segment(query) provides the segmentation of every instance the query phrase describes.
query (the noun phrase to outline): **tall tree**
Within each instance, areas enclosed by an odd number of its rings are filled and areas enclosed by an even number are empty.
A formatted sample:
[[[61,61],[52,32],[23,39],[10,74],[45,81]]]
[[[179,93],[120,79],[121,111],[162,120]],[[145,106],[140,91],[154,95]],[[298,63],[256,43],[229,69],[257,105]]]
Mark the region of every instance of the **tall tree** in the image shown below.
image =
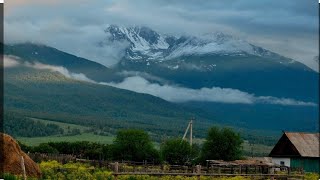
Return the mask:
[[[224,160],[228,161],[235,160],[241,158],[242,152],[242,142],[243,142],[240,136],[240,134],[235,132],[229,128],[223,128],[221,129],[217,127],[213,127],[209,129],[206,140],[203,145],[201,154],[202,160]]]
[[[157,150],[155,149],[149,136],[145,131],[139,130],[130,129],[128,130],[119,130],[113,144],[113,152],[114,156],[113,156],[115,160],[122,160],[141,161],[145,160],[152,161],[157,161],[159,158],[159,154]]]
[[[179,139],[167,139],[161,146],[161,153],[162,159],[170,164],[182,165],[192,160],[192,154],[191,147],[187,141]]]

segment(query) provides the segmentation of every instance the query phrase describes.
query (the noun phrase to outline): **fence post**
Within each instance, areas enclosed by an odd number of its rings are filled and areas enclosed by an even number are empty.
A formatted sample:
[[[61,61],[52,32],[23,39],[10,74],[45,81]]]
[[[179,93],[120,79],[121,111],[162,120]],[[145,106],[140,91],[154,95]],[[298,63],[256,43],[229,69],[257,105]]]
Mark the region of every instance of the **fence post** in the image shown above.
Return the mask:
[[[270,180],[274,180],[274,175],[271,175]]]
[[[21,167],[23,172],[23,176],[24,180],[27,180],[26,173],[25,165],[23,156],[21,156]]]
[[[118,173],[119,171],[119,163],[117,162],[115,162],[115,170],[114,168],[115,173]]]
[[[114,173],[115,173],[114,177],[115,175],[115,180],[117,180],[117,178],[119,170],[119,163],[117,162],[115,162]]]
[[[196,167],[196,171],[198,178],[196,179],[200,180],[201,174],[201,165],[197,165]]]

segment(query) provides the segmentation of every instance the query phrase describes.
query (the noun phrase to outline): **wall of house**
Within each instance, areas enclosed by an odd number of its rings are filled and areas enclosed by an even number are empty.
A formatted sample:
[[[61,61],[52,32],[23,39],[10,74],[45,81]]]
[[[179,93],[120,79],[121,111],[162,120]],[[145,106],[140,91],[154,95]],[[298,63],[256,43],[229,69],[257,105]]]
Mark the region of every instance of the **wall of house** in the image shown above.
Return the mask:
[[[284,162],[284,166],[286,166],[290,167],[291,163],[290,158],[286,158],[276,157],[272,157],[272,162],[276,164],[281,165],[281,162]]]
[[[291,161],[291,167],[294,168],[303,168],[305,172],[319,172],[320,168],[319,166],[320,162],[320,158],[292,158]]]

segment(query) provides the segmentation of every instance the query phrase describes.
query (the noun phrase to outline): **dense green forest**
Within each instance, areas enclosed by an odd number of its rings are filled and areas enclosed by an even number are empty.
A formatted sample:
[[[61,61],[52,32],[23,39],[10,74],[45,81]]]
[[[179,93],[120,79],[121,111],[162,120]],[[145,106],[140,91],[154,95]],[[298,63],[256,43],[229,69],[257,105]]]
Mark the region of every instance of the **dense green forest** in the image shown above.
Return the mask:
[[[6,74],[5,83],[5,101],[6,111],[21,117],[29,117],[79,125],[91,128],[96,134],[107,135],[114,135],[118,129],[132,128],[145,130],[150,133],[152,140],[160,142],[167,137],[175,137],[183,135],[185,129],[190,117],[196,117],[194,129],[195,138],[204,138],[206,130],[213,125],[233,127],[222,122],[214,116],[199,109],[194,108],[182,107],[176,104],[170,103],[159,98],[144,94],[140,94],[107,86],[77,81],[69,79],[58,73],[19,67],[4,70]],[[257,143],[273,144],[276,140],[276,136],[270,136],[270,132],[261,130],[257,131],[249,130],[245,128],[238,127],[237,130],[243,135],[244,139]],[[15,131],[10,134],[17,135]],[[18,136],[26,136],[23,133]],[[10,121],[10,123],[17,123]]]
[[[194,116],[197,112],[193,110],[179,107],[178,105],[167,102],[159,98],[144,94],[140,94],[107,86],[76,81],[66,78],[58,73],[32,70],[27,68],[14,69],[6,70],[7,77],[5,81],[5,102],[6,110],[23,116],[81,125],[100,129],[114,134],[116,129],[127,128],[142,128],[155,134],[161,134],[171,136],[182,134],[190,117]],[[203,137],[203,133],[208,125],[215,123],[199,114],[198,122],[199,126],[195,130],[200,137]],[[153,136],[160,138],[159,136]]]
[[[27,117],[15,114],[16,113],[9,112],[5,112],[3,117],[4,119],[4,132],[11,135],[15,137],[42,137],[47,136],[58,135],[71,136],[81,134],[81,130],[78,128],[72,128],[69,126],[65,129],[62,127],[54,123],[45,123],[42,121]],[[91,128],[86,131],[95,132]],[[104,133],[99,133],[102,134]]]
[[[4,116],[4,131],[9,134],[13,136],[34,137],[48,136],[52,135],[63,134],[64,130],[58,126],[54,124],[45,124],[38,121],[31,120],[25,117],[17,116],[10,113],[5,113]]]

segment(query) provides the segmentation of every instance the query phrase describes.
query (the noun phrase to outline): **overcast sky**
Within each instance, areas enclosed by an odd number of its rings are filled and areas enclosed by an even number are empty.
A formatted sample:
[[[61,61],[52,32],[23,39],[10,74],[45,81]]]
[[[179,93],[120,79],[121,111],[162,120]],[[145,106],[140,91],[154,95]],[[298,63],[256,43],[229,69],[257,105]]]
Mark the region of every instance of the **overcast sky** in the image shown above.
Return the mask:
[[[103,30],[107,24],[128,25],[145,25],[163,33],[182,34],[201,34],[216,31],[221,31],[246,40],[250,42],[304,63],[314,69],[318,68],[314,57],[318,55],[318,28],[319,24],[318,15],[318,2],[314,0],[209,0],[110,0],[28,0],[7,0],[5,4],[5,42],[10,43],[29,41],[46,44],[68,52],[100,62],[104,62],[105,65],[111,65],[117,62],[117,48],[97,49],[95,45],[105,37]]]

